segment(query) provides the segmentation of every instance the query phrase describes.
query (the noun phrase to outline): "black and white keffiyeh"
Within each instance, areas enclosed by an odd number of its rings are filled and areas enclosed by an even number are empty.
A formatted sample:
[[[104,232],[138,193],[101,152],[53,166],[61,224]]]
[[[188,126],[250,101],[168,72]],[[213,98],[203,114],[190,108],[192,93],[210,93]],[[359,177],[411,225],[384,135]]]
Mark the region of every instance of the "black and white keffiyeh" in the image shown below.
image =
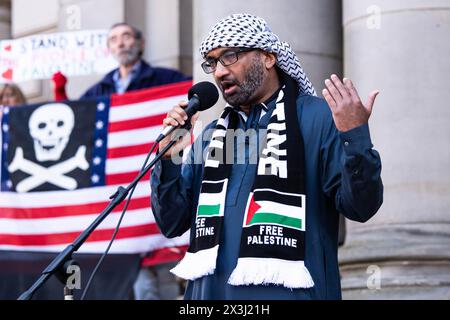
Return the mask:
[[[200,47],[200,52],[203,58],[213,49],[227,47],[233,47],[256,48],[272,53],[276,54],[277,60],[277,66],[287,74],[297,81],[300,91],[306,94],[316,96],[315,89],[303,70],[299,60],[295,53],[287,42],[282,42],[277,35],[273,33],[264,19],[250,14],[233,14],[217,23],[212,29],[207,37],[202,43]]]

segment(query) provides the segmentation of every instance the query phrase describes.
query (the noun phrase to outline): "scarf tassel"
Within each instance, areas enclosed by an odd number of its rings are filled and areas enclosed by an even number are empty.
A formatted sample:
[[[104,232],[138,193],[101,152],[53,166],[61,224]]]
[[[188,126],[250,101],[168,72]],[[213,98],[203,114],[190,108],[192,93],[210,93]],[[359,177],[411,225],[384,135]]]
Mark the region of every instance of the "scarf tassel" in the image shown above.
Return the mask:
[[[216,266],[216,262],[218,250],[218,244],[214,247],[209,249],[199,251],[195,253],[187,252],[184,257],[170,272],[181,278],[188,280],[194,280],[204,276],[213,274],[215,270]]]
[[[287,288],[295,289],[302,288],[310,288],[314,286],[314,282],[310,274],[303,261],[289,261],[271,258],[239,258],[236,267],[229,278],[228,283],[235,286],[244,285],[267,285],[271,284],[282,285]]]

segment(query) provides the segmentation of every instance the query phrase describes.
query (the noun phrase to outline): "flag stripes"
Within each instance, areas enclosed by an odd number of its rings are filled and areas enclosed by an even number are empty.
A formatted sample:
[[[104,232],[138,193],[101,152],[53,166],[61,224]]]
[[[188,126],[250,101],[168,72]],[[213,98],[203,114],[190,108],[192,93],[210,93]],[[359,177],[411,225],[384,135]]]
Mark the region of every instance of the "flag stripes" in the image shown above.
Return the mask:
[[[60,251],[93,222],[98,215],[109,203],[109,198],[120,185],[126,186],[137,176],[152,144],[163,128],[161,124],[167,113],[177,102],[187,99],[187,92],[193,83],[189,81],[110,97],[110,103],[105,170],[105,185],[71,191],[54,191],[21,193],[9,192],[0,192],[0,250],[37,251]],[[188,242],[188,234],[174,239],[168,239],[161,235],[151,211],[150,202],[150,173],[148,173],[137,186],[115,241],[111,249],[112,253],[132,253],[145,252],[172,246],[185,246]],[[78,252],[99,253],[104,251],[113,233],[124,206],[124,201],[99,226]]]
[[[3,207],[0,213],[0,222],[4,219],[12,219],[16,220],[29,219],[43,219],[50,218],[73,217],[90,215],[100,213],[110,202],[104,201],[102,202],[95,202],[84,204],[76,205],[40,207],[41,208],[25,208]],[[148,197],[143,197],[139,198],[133,197],[128,207],[128,210],[136,210],[146,208],[149,206],[149,201]],[[113,212],[122,212],[125,203],[122,203],[114,209]]]
[[[262,212],[257,212],[252,218],[249,223],[248,225],[259,224],[257,223],[265,224],[269,223],[271,224],[275,224],[292,227],[294,228],[301,229],[302,227],[302,220],[272,213]]]
[[[150,149],[153,144],[153,141],[149,143],[138,144],[140,145],[134,145],[130,147],[127,146],[123,147],[109,148],[107,151],[107,159],[111,159],[120,158],[128,156],[140,155],[145,153],[146,154],[148,153]]]

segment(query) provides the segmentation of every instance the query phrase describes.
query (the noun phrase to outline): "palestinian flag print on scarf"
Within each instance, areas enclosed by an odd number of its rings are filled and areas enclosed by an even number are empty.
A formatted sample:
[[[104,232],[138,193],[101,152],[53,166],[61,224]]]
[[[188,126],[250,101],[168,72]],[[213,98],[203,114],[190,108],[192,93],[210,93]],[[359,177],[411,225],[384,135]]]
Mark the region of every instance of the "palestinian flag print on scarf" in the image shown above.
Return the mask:
[[[261,189],[259,190],[255,190],[250,195],[246,210],[246,214],[243,227],[248,227],[252,225],[264,223],[269,223],[284,227],[288,227],[303,231],[305,211],[302,205],[305,199],[304,195],[281,193],[273,189]],[[272,201],[275,199],[283,200],[285,204],[280,204],[280,202]]]
[[[305,211],[302,205],[305,199],[304,195],[284,194],[272,189],[265,189],[263,190],[255,190],[250,195],[246,211],[243,228],[242,243],[240,251],[240,257],[280,258],[288,260],[303,260],[302,251],[298,248],[304,245],[304,231]],[[283,204],[273,201],[274,199],[282,200],[289,204]],[[266,245],[275,246],[274,250],[268,251]]]

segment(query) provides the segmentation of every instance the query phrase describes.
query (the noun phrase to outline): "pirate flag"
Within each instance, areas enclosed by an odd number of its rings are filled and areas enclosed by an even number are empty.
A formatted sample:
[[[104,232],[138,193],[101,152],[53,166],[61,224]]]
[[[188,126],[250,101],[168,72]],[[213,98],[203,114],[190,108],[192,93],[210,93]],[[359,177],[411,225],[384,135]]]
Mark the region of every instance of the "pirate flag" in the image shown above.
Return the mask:
[[[2,165],[2,172],[1,191],[8,191],[25,192],[59,190],[72,190],[89,187],[100,180],[100,176],[93,173],[94,162],[105,157],[106,148],[93,148],[95,136],[106,138],[107,109],[104,102],[90,101],[76,101],[78,102],[50,103],[6,109],[3,125],[4,157]]]
[[[128,185],[138,174],[153,142],[162,130],[162,121],[176,102],[186,99],[192,82],[188,81],[92,100],[69,101],[60,103],[51,102],[40,104],[3,109],[1,132],[0,253],[0,299],[15,299],[35,281],[52,257],[63,250],[87,228],[110,202],[109,198],[119,187]],[[189,234],[170,239],[163,236],[158,229],[150,205],[151,188],[148,174],[138,183],[105,262],[93,282],[87,299],[126,299],[136,278],[142,255],[151,251],[151,256],[144,263],[151,265],[174,261],[184,254],[189,240]],[[125,203],[121,202],[96,229],[76,253],[74,257],[81,267],[81,288],[83,289],[97,260],[108,246],[122,213]],[[49,282],[48,290],[41,288],[35,298],[48,299],[59,299],[62,295],[62,284]],[[79,297],[81,290],[75,290],[75,298]]]

